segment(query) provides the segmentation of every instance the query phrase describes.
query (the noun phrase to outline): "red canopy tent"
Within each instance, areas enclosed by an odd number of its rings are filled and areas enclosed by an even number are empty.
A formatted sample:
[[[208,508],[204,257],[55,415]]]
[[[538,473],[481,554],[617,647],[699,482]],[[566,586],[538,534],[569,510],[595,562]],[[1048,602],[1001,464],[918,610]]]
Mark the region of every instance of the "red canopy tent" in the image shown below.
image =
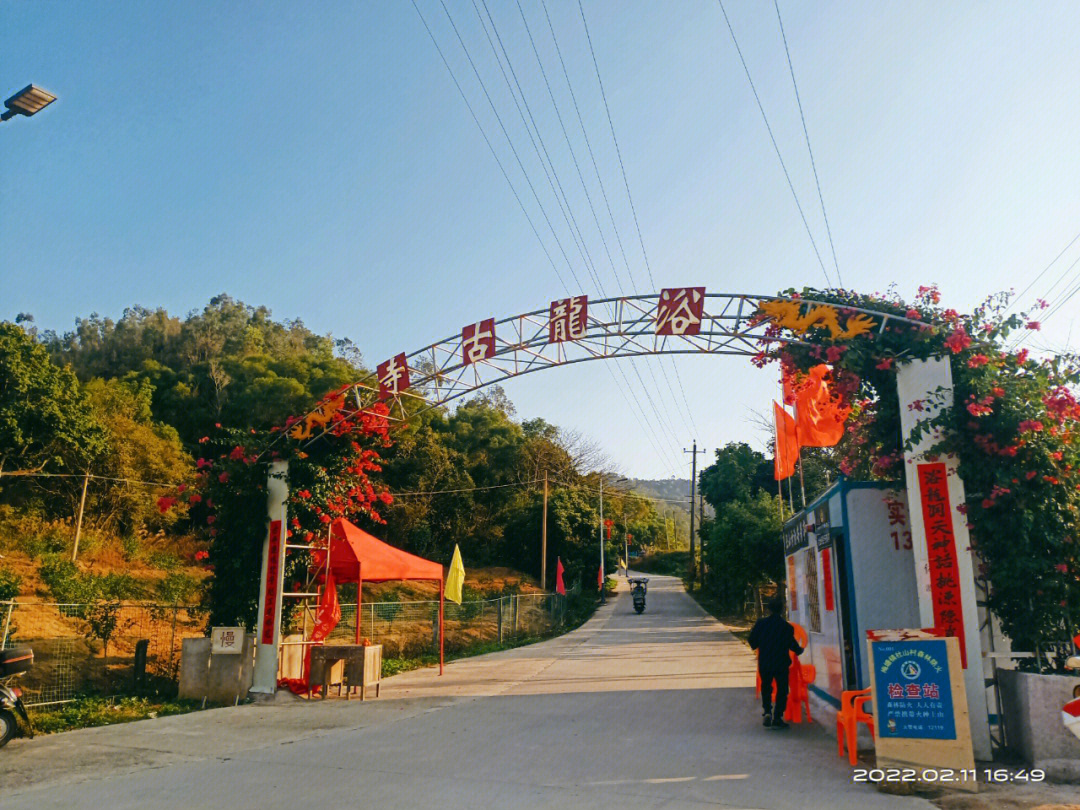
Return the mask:
[[[435,581],[439,582],[439,632],[440,674],[443,674],[444,648],[444,585],[442,565],[416,556],[381,541],[342,517],[331,523],[329,568],[336,582],[357,582],[357,594],[356,643],[360,641],[360,606],[363,581],[376,582],[404,580]]]

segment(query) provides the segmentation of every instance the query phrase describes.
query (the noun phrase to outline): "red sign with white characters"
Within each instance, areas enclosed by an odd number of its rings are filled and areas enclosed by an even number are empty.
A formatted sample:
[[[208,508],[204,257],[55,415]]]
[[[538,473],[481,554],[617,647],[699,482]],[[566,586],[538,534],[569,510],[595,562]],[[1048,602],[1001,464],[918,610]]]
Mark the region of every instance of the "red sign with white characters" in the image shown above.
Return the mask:
[[[549,342],[556,343],[577,340],[585,337],[587,330],[587,296],[578,296],[551,302],[549,316]]]
[[[405,355],[401,353],[377,366],[377,375],[379,386],[379,396],[383,399],[395,396],[401,392],[407,390],[410,385],[409,371]]]
[[[966,651],[958,560],[949,495],[946,464],[940,463],[924,463],[917,467],[926,538],[935,631],[944,636],[955,636],[958,640],[962,664],[966,669]]]
[[[262,634],[260,643],[266,645],[273,645],[277,626],[278,584],[280,576],[279,562],[280,558],[281,532],[282,520],[271,521],[269,531],[267,565],[263,616],[262,621]]]
[[[694,287],[690,288],[668,288],[662,290],[657,308],[656,335],[696,335],[700,333],[705,294],[705,287]]]
[[[462,345],[463,363],[469,365],[489,358],[495,355],[495,335],[494,318],[489,318],[478,323],[465,326],[462,331]]]

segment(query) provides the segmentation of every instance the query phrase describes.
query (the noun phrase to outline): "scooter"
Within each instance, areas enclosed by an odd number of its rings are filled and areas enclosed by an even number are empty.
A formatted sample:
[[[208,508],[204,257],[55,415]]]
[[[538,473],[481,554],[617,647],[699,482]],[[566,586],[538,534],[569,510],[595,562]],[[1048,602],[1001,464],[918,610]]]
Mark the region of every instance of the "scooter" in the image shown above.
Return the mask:
[[[10,684],[12,678],[33,668],[34,655],[32,649],[24,647],[0,650],[0,747],[4,746],[16,734],[18,727],[17,716],[23,719],[30,738],[34,736],[33,727],[21,697],[21,690]]]
[[[644,612],[646,604],[646,595],[648,578],[629,578],[634,610],[639,614]]]

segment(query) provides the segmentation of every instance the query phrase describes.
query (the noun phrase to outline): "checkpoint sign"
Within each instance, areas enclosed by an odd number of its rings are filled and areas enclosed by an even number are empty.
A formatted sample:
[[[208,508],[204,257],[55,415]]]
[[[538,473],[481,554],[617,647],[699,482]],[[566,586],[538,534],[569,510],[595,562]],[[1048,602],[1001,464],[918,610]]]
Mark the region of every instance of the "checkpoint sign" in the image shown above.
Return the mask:
[[[915,768],[916,781],[934,783],[927,773],[938,774],[943,770],[974,773],[975,765],[964,677],[958,641],[955,637],[940,638],[920,629],[867,631],[868,640],[877,768]],[[978,791],[976,780],[963,781],[949,785],[958,790]]]
[[[875,711],[879,713],[880,736],[922,739],[956,739],[956,728],[953,710],[952,690],[946,644],[945,640],[906,640],[873,644],[873,665],[875,672]]]
[[[238,654],[242,652],[245,631],[243,627],[213,627],[211,638],[211,655]]]

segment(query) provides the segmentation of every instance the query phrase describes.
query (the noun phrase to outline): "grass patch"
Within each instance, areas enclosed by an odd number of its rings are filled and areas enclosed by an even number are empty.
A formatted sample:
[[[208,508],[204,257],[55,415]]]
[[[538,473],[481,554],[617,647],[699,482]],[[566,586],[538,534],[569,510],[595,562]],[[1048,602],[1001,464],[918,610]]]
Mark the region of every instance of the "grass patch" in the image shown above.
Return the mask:
[[[707,612],[723,624],[737,637],[744,642],[747,642],[753,622],[745,617],[723,612],[715,600],[707,592],[700,590],[687,590],[688,594]]]
[[[467,647],[447,652],[444,660],[449,661],[513,649],[557,637],[578,628],[594,613],[600,602],[596,597],[580,595],[571,598],[568,604],[564,624],[543,635],[507,639],[502,642],[494,641],[478,642]],[[382,662],[382,678],[425,667],[437,666],[439,661],[437,654],[426,654],[421,656],[390,658],[384,658]]]
[[[56,708],[33,711],[31,718],[36,733],[49,734],[89,727],[123,723],[196,711],[201,708],[201,701],[189,700],[166,700],[138,697],[123,697],[115,699],[99,697],[82,697]]]
[[[690,558],[688,550],[676,551],[655,552],[634,561],[631,567],[635,571],[651,574],[673,576],[683,578],[687,576]]]

